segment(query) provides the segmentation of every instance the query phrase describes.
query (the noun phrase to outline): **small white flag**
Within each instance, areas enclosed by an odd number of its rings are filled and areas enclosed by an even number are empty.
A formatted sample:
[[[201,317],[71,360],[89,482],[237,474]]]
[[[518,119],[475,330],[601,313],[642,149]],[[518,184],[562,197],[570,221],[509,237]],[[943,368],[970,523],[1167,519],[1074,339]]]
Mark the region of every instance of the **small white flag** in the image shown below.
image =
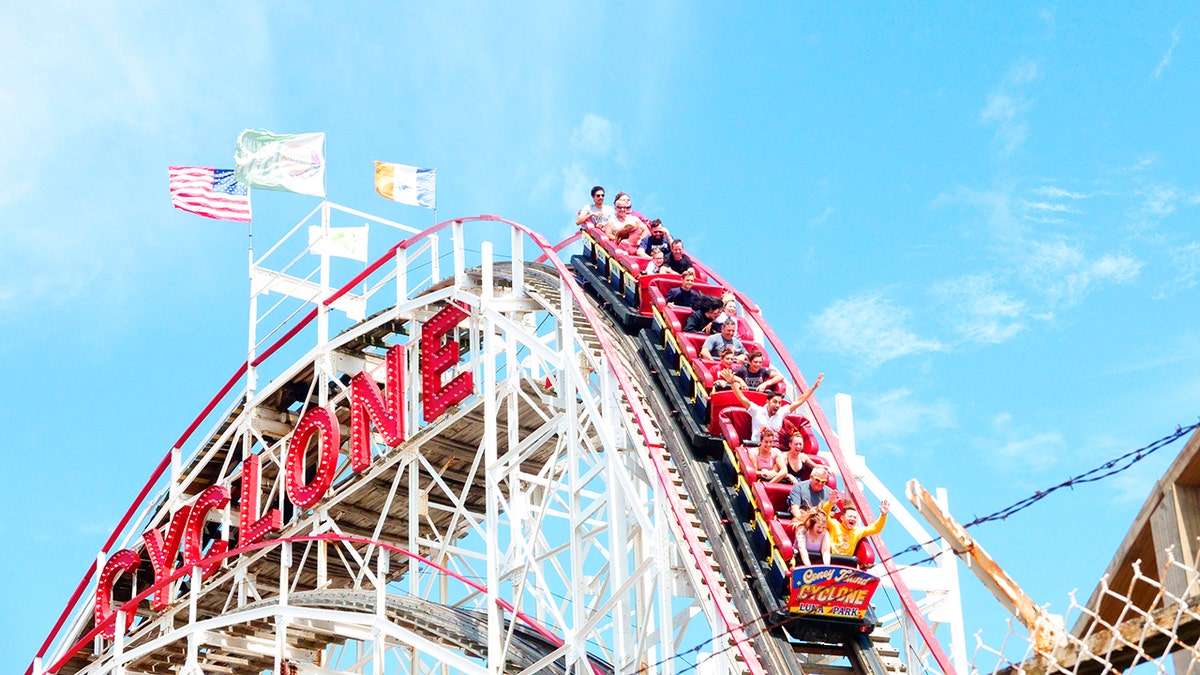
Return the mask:
[[[368,224],[358,227],[336,228],[329,228],[328,237],[324,237],[323,226],[309,226],[309,248],[311,253],[315,255],[325,254],[332,256],[354,259],[365,263],[368,259]]]

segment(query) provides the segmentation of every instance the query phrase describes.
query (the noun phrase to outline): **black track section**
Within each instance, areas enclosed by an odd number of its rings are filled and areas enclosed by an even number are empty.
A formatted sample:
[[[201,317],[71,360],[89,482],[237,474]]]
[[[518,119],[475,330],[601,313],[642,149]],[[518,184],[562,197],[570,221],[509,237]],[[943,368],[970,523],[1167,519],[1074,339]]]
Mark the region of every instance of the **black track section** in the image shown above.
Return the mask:
[[[645,364],[627,371],[638,382],[659,425],[659,431],[685,485],[736,608],[765,670],[773,674],[805,672],[797,654],[843,655],[849,658],[853,671],[861,675],[884,675],[888,672],[875,653],[869,636],[859,630],[859,624],[823,620],[791,618],[783,601],[783,589],[771,589],[762,561],[747,560],[742,552],[751,550],[749,525],[738,517],[732,502],[731,481],[720,458],[722,440],[707,433],[693,417],[691,407],[674,385],[675,373],[666,366],[650,332],[647,319],[634,311],[605,283],[582,255],[571,259],[578,280],[592,296],[607,324],[608,333],[628,364]],[[718,639],[713,649],[720,649],[724,642]],[[631,313],[638,320],[626,320]]]

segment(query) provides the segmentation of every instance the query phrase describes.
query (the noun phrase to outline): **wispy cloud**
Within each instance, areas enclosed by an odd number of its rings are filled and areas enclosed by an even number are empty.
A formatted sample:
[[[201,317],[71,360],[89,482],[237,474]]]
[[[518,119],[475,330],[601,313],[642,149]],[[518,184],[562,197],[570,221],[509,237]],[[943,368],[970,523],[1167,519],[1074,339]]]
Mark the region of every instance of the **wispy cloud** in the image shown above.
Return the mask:
[[[983,462],[994,470],[1010,474],[1030,471],[1045,471],[1055,466],[1068,448],[1063,434],[1057,430],[1035,432],[1015,425],[1010,413],[1000,413],[992,419],[990,436],[977,438],[974,444]]]
[[[943,314],[951,319],[957,332],[967,341],[991,344],[999,344],[1012,338],[1025,329],[1025,303],[995,288],[995,279],[989,275],[972,275],[939,284],[935,288],[935,294],[942,300]]]
[[[623,161],[623,154],[620,149],[620,129],[609,120],[593,113],[587,113],[573,130],[569,144],[572,159],[562,168],[562,197],[565,209],[570,212],[574,212],[588,203],[589,190],[594,185],[600,182],[589,162],[614,158],[619,166]]]
[[[878,450],[884,450],[897,454],[909,454],[912,443],[905,442],[912,437],[932,431],[955,427],[954,405],[944,399],[928,402],[919,400],[908,388],[898,388],[876,395],[867,395],[856,397],[855,433],[860,445],[859,452],[872,453]]]
[[[209,139],[212,132],[230,133],[224,115],[233,110],[254,116],[269,89],[262,75],[271,44],[263,10],[246,6],[232,23],[210,12],[162,8],[128,12],[116,3],[102,1],[81,5],[54,0],[10,7],[0,28],[0,62],[15,64],[0,81],[0,125],[6,132],[0,156],[0,222],[29,224],[8,229],[0,253],[0,306],[7,312],[71,299],[93,282],[110,282],[97,261],[104,260],[117,275],[129,272],[123,263],[146,252],[131,248],[155,246],[154,236],[125,237],[130,231],[144,231],[146,226],[130,213],[129,192],[138,189],[163,147],[188,149],[178,163],[208,163],[208,157],[191,154],[192,139]],[[223,67],[215,67],[210,55],[237,53],[237,76],[231,78]],[[69,185],[88,199],[61,199],[65,178],[86,176],[85,185]],[[158,164],[164,193],[166,160]],[[37,223],[29,222],[29,212],[37,212]],[[140,172],[137,179],[127,180],[127,173]],[[63,157],[73,158],[64,168]]]
[[[1086,199],[1090,197],[1090,195],[1072,192],[1055,186],[1040,186],[1032,190],[1033,193],[1043,197],[1052,198],[1062,198],[1075,200]]]
[[[1200,274],[1200,242],[1194,241],[1183,245],[1170,247],[1167,251],[1174,275],[1167,289],[1163,291],[1163,295],[1193,288],[1197,285]]]
[[[952,304],[957,329],[968,339],[986,342],[1009,339],[1029,324],[1028,320],[1052,318],[1057,310],[1074,305],[1103,283],[1127,283],[1137,278],[1145,263],[1129,253],[1113,251],[1093,253],[1086,250],[1087,244],[1078,235],[1052,234],[1045,228],[1065,221],[1059,214],[1078,221],[1083,212],[1072,206],[1053,201],[1022,198],[1013,194],[1015,188],[1006,186],[990,190],[975,190],[960,186],[953,195],[941,195],[933,205],[965,204],[978,211],[987,226],[994,269],[988,273],[942,283],[933,289],[940,300],[958,298],[958,304]],[[1171,188],[1144,187],[1142,202],[1131,216],[1133,220],[1154,221],[1171,212],[1178,197]],[[1057,188],[1043,186],[1032,191],[1044,198],[1052,196],[1075,200],[1085,197]],[[992,288],[999,279],[1008,279],[1007,290],[1001,293]]]
[[[1081,249],[1069,243],[1063,238],[1027,242],[1028,248],[1021,262],[1020,271],[1024,277],[1042,296],[1048,312],[1075,305],[1101,282],[1127,283],[1138,275],[1143,265],[1141,261],[1124,254],[1108,253],[1094,259],[1087,258]]]
[[[1013,66],[999,87],[988,94],[987,102],[979,114],[980,120],[986,124],[995,124],[996,128],[994,140],[999,156],[1009,156],[1025,142],[1029,135],[1029,125],[1025,119],[1026,112],[1034,105],[1023,92],[1023,88],[1038,78],[1038,68],[1035,62],[1023,59]]]
[[[1141,156],[1131,165],[1122,169],[1123,172],[1135,173],[1145,171],[1155,165],[1159,158],[1158,153],[1145,153]]]
[[[617,132],[612,122],[595,114],[587,113],[580,124],[573,132],[569,147],[572,152],[597,157],[606,157],[612,152]]]
[[[1152,79],[1156,80],[1160,78],[1164,70],[1170,65],[1174,49],[1178,45],[1180,37],[1180,26],[1178,25],[1171,31],[1171,42],[1154,71]]]
[[[1169,184],[1151,184],[1143,187],[1137,191],[1136,196],[1139,201],[1129,210],[1129,221],[1134,231],[1144,234],[1150,231],[1157,229],[1162,221],[1175,213],[1181,197],[1176,187]]]
[[[84,291],[102,271],[101,258],[91,254],[102,244],[93,236],[81,236],[52,229],[24,228],[13,228],[5,233],[5,246],[0,248],[0,314],[18,313],[24,308],[39,307],[42,311],[72,299]]]
[[[907,327],[911,312],[879,294],[870,293],[840,300],[827,308],[811,322],[813,331],[828,349],[849,357],[861,359],[865,367],[876,367],[890,360],[913,354],[941,351],[944,347],[939,341],[920,337]]]
[[[809,226],[818,226],[826,222],[835,211],[833,205],[827,205],[824,209],[821,214],[809,220]]]
[[[1079,210],[1071,208],[1064,204],[1047,202],[1035,202],[1022,200],[1022,205],[1024,208],[1032,211],[1061,213],[1072,214],[1077,214],[1081,213]]]

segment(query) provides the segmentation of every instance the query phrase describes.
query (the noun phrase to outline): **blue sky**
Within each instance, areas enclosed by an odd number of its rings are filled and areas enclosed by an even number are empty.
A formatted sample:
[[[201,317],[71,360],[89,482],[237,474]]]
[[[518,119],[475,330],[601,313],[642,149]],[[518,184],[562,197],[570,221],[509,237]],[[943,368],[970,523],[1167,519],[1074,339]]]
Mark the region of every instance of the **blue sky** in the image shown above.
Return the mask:
[[[373,194],[370,162],[378,159],[438,168],[439,218],[493,212],[562,239],[593,183],[631,193],[637,210],[662,219],[695,253],[756,300],[808,377],[827,373],[818,399],[831,415],[835,391],[854,396],[859,451],[897,494],[909,478],[949,489],[952,511],[963,521],[992,511],[1195,421],[1200,407],[1200,229],[1199,153],[1200,21],[1189,3],[1160,3],[1151,11],[1074,3],[831,10],[825,6],[609,3],[582,4],[358,3],[348,6],[223,3],[187,10],[152,4],[50,2],[3,8],[0,126],[8,130],[0,151],[0,354],[9,372],[0,445],[7,468],[0,480],[0,598],[5,599],[3,670],[23,668],[104,539],[157,461],[239,362],[245,345],[246,231],[241,225],[206,220],[170,208],[165,168],[172,163],[231,167],[234,140],[243,128],[327,133],[328,189],[332,201],[420,227],[432,223],[432,213],[388,203]],[[1060,493],[1009,521],[977,529],[976,535],[1036,600],[1061,611],[1072,587],[1086,597],[1169,457],[1164,454],[1104,483]],[[255,240],[278,237],[317,203],[310,196],[255,193]],[[967,631],[1001,636],[998,608],[965,571]],[[1080,532],[1065,548],[1063,530]]]

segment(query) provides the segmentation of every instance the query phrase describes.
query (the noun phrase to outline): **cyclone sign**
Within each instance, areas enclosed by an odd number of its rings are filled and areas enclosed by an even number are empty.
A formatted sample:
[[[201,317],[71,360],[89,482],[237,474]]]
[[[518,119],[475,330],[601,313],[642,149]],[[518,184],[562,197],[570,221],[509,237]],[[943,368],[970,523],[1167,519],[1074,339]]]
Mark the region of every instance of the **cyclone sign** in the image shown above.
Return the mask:
[[[854,619],[863,619],[869,607],[870,601],[879,583],[878,577],[850,567],[817,565],[809,567],[796,567],[792,573],[788,605],[791,612],[797,614]]]

